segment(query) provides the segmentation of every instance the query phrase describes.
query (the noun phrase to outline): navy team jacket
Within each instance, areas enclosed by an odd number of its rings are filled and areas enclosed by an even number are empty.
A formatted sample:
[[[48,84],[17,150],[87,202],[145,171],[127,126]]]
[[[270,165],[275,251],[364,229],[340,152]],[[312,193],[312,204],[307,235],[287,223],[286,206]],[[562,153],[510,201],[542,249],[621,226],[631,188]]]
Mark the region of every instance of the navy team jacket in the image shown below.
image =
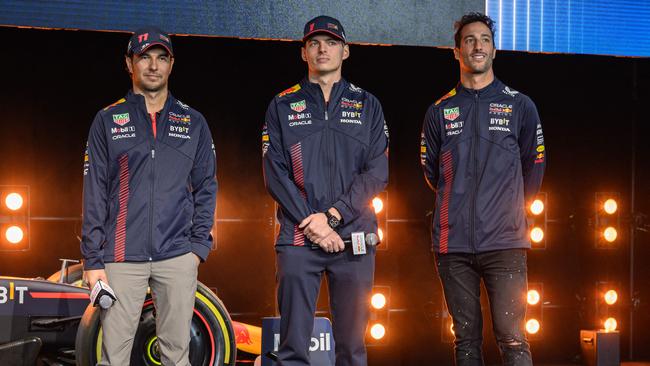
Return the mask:
[[[162,111],[152,115],[148,115],[143,96],[129,92],[126,97],[98,112],[90,129],[84,165],[83,217],[81,251],[85,260],[85,269],[102,269],[105,262],[136,262],[161,260],[192,252],[205,261],[212,245],[211,229],[213,224],[217,190],[215,157],[211,134],[203,115],[169,95]]]
[[[329,101],[326,105],[320,85],[305,80],[277,95],[271,102],[268,108],[262,134],[262,146],[265,186],[278,205],[277,217],[281,226],[275,245],[304,245],[309,242],[297,225],[309,215],[334,207],[342,214],[343,224],[337,231],[343,239],[349,238],[352,232],[377,232],[377,222],[371,203],[372,198],[385,189],[388,181],[388,132],[380,102],[371,94],[344,80],[334,84]]]
[[[537,193],[541,185],[545,167],[546,153],[540,120],[535,106],[529,97],[514,90],[495,79],[491,84],[480,90],[467,89],[460,85],[429,107],[425,117],[420,147],[420,158],[427,182],[436,193],[436,204],[432,228],[433,249],[440,253],[471,253],[514,248],[530,248],[525,206]]]

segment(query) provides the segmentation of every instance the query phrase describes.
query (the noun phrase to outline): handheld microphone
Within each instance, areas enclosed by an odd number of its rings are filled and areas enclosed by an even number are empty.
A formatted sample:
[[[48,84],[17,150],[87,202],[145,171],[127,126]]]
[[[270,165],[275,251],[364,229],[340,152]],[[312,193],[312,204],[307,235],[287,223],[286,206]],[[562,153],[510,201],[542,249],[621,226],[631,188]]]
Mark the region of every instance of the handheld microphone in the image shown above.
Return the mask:
[[[104,310],[110,308],[117,299],[114,292],[108,284],[104,283],[100,280],[98,280],[92,290],[90,297],[90,301],[95,307],[99,305]]]
[[[367,233],[365,236],[365,244],[366,248],[378,245],[380,242],[378,235],[374,233]],[[353,241],[350,237],[349,239],[344,239],[343,241],[345,245],[346,243],[346,250],[349,246],[349,245],[353,244]],[[321,247],[317,244],[313,243],[311,245],[311,249],[318,249]]]

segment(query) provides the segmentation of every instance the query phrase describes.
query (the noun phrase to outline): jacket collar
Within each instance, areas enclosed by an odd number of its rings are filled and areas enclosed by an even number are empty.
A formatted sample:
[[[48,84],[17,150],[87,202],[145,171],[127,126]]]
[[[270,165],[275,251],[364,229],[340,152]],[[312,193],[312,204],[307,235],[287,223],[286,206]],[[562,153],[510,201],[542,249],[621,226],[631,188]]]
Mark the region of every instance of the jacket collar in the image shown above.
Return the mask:
[[[147,112],[146,108],[145,99],[143,95],[134,93],[132,89],[130,89],[127,94],[125,98],[127,102],[135,104],[139,107],[141,107],[145,113]],[[171,104],[174,103],[175,99],[169,91],[168,95],[162,110],[160,111],[168,110]]]
[[[309,81],[308,77],[304,77],[300,83],[301,88],[303,88],[313,99],[319,103],[324,103],[324,96],[321,88],[318,83],[313,83]],[[330,102],[334,102],[338,101],[349,84],[343,77],[338,82],[334,83],[332,89],[330,96]]]
[[[493,95],[499,93],[499,90],[503,89],[503,83],[495,77],[493,81],[482,89],[472,89],[466,88],[459,82],[456,87],[458,93],[471,96],[478,94],[479,97],[484,97]]]

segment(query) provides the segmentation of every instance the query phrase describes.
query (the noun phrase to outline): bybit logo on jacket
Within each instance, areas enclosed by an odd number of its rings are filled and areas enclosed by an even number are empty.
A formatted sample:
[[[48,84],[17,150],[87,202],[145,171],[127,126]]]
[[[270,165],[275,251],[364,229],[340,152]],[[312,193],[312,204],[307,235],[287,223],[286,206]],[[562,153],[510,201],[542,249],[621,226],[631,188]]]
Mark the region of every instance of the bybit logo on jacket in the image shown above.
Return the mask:
[[[169,127],[170,133],[169,131],[168,136],[177,138],[186,139],[190,139],[189,132],[189,127],[183,126],[170,125]]]
[[[509,125],[510,120],[506,118],[490,118],[490,125],[488,129],[489,131],[493,131],[510,132]]]
[[[361,112],[357,111],[342,111],[342,118],[340,119],[340,123],[352,124],[356,124],[361,125],[362,121],[360,120],[361,116]]]

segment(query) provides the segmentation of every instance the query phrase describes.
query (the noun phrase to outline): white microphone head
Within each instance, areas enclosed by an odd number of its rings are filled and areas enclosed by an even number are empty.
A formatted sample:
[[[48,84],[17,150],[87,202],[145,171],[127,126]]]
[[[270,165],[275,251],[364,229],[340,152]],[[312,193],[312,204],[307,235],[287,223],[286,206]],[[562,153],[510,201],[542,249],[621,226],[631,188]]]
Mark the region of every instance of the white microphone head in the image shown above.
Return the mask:
[[[376,246],[378,243],[379,245],[379,238],[377,234],[373,233],[367,233],[365,239],[366,245],[371,246]]]

